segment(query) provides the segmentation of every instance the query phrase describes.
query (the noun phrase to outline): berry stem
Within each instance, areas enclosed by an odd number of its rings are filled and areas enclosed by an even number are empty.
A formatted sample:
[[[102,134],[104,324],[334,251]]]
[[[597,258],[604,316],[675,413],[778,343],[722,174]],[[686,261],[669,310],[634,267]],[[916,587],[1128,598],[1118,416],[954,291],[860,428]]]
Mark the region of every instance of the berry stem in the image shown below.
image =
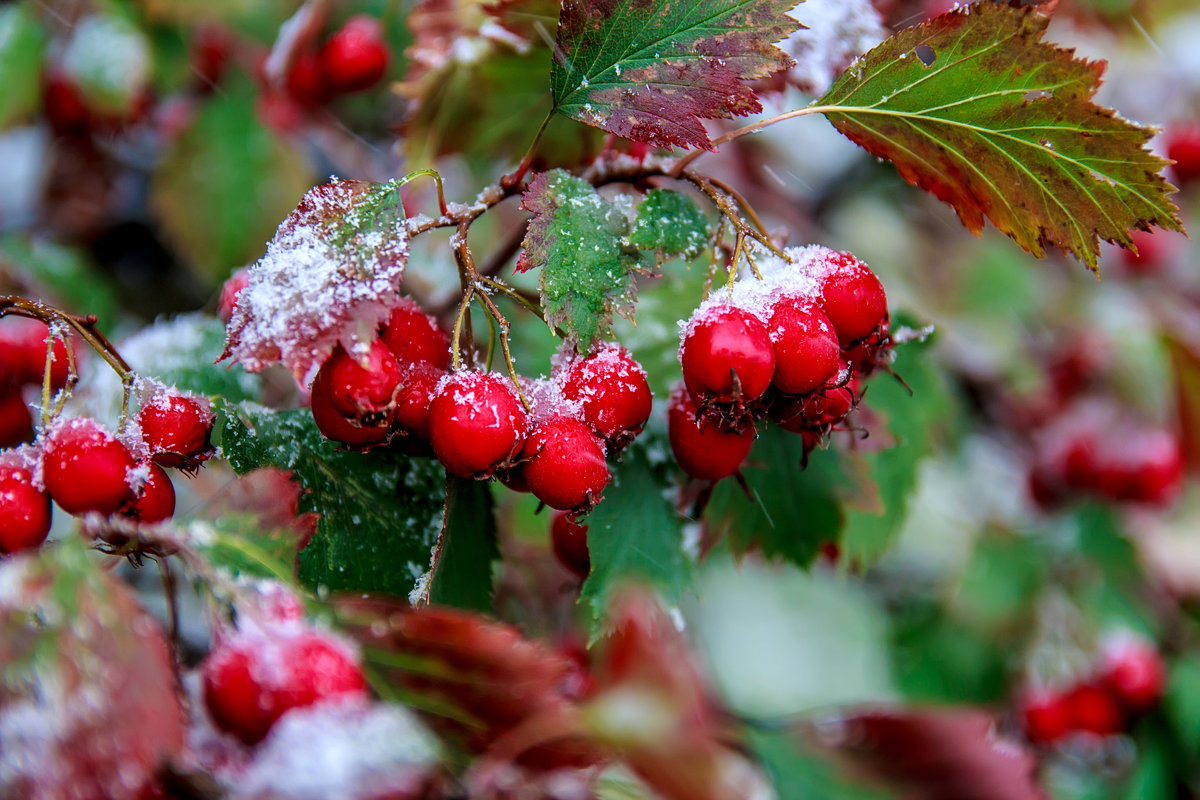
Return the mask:
[[[810,115],[816,113],[824,113],[846,109],[835,105],[818,106],[812,105],[804,108],[794,110],[770,117],[716,137],[712,140],[711,144],[714,149],[725,143],[749,134],[755,133],[773,124],[794,118]],[[704,150],[694,150],[681,157],[671,169],[669,174],[673,177],[677,177],[683,174],[687,167],[698,158],[710,151]]]
[[[720,213],[728,219],[742,235],[751,237],[777,256],[786,259],[784,252],[767,237],[764,233],[750,225],[743,219],[734,205],[736,198],[731,201],[731,196],[715,185],[713,178],[688,171],[683,173],[680,177],[694,185],[709,197]],[[753,215],[756,220],[758,215]],[[753,214],[752,209],[748,213]]]
[[[520,183],[532,165],[536,154],[536,149],[539,144],[546,129],[553,117],[553,112],[545,117],[538,129],[530,145],[521,161],[515,170],[500,179],[500,186],[506,189],[511,189]]]

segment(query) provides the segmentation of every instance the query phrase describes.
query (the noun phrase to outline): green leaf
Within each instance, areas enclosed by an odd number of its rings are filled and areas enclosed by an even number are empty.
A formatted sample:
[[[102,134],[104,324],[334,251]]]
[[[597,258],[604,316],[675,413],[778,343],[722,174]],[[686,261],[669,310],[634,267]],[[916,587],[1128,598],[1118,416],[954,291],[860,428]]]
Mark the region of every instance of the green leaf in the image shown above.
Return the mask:
[[[496,540],[496,526],[493,500],[489,484],[486,482],[447,476],[444,522],[430,570],[429,602],[484,611],[492,611],[492,564],[500,555]]]
[[[640,249],[653,251],[660,262],[668,257],[680,256],[689,259],[696,257],[707,243],[712,232],[708,219],[692,200],[684,194],[675,191],[662,189],[652,189],[638,207],[633,229],[628,238],[629,243]]]
[[[603,2],[564,0],[559,22],[551,80],[554,111],[620,136],[666,148],[674,145],[712,148],[701,120],[739,116],[761,111],[761,104],[748,81],[785,69],[792,61],[773,44],[799,28],[799,22],[786,14],[796,0],[607,0]]]
[[[611,600],[614,589],[629,581],[641,581],[653,585],[668,603],[677,603],[692,581],[692,564],[683,552],[681,521],[672,504],[662,493],[669,484],[664,476],[651,467],[643,447],[639,446],[626,451],[620,464],[614,470],[613,482],[606,488],[602,501],[587,519],[591,571],[582,589],[580,600],[591,608],[594,621],[600,621]]]
[[[256,91],[248,82],[240,82],[211,97],[198,111],[195,119],[160,162],[153,177],[151,203],[169,238],[213,284],[225,278],[233,269],[254,261],[263,251],[263,246],[311,184],[304,155],[266,129],[258,118],[255,106]]]
[[[892,796],[883,791],[856,784],[839,774],[839,769],[833,759],[821,756],[816,749],[807,745],[799,734],[751,730],[748,739],[750,748],[762,763],[775,788],[779,800],[811,800],[816,797],[825,800],[883,800]]]
[[[802,468],[803,450],[801,437],[770,425],[762,431],[742,470],[749,494],[734,480],[724,480],[715,487],[707,512],[707,521],[711,531],[728,536],[735,553],[742,553],[757,547],[767,556],[787,559],[800,566],[807,566],[818,553],[822,543],[836,540],[845,523],[845,514],[838,493],[846,481],[832,453],[813,453],[808,468]]]
[[[518,263],[518,271],[541,267],[541,300],[548,324],[564,327],[568,340],[585,353],[594,341],[608,332],[614,311],[630,317],[636,290],[635,271],[652,266],[644,254],[622,241],[629,228],[628,218],[617,208],[603,199],[590,184],[560,169],[536,175],[523,196],[522,208],[533,213],[523,244],[524,250]]]
[[[140,28],[127,18],[113,13],[102,13],[85,17],[75,22],[71,30],[71,35],[61,55],[62,70],[84,99],[89,110],[122,116],[131,113],[140,101],[148,85],[153,68],[150,44]]]
[[[167,385],[173,385],[183,390],[212,397],[220,397],[232,402],[257,399],[261,393],[262,381],[258,376],[246,373],[240,366],[226,366],[214,364],[225,346],[225,328],[221,321],[208,315],[192,313],[156,322],[121,342],[121,351],[140,376],[156,379]]]
[[[221,450],[239,475],[266,465],[290,470],[305,491],[298,510],[320,513],[317,531],[300,555],[300,578],[308,587],[407,596],[428,567],[431,551],[437,540],[443,509],[444,470],[434,461],[414,458],[387,450],[364,453],[342,451],[318,432],[308,409],[277,412],[248,404],[223,406],[220,425]]]
[[[1071,51],[1040,41],[1050,20],[1033,7],[981,2],[959,12],[944,14],[894,35],[855,63],[817,104],[839,131],[876,156],[893,161],[904,178],[952,205],[967,228],[979,234],[986,217],[1030,253],[1043,257],[1047,243],[1073,254],[1095,271],[1101,238],[1129,248],[1131,228],[1182,229],[1176,208],[1167,197],[1170,187],[1159,173],[1168,163],[1144,148],[1153,132],[1092,103],[1105,64],[1075,58]]]
[[[64,310],[79,314],[95,314],[102,328],[107,330],[116,320],[117,298],[114,288],[82,251],[49,241],[12,234],[0,239],[0,264],[6,269],[11,266],[26,281],[36,287],[44,287],[46,291]]]
[[[1164,702],[1166,714],[1174,730],[1175,738],[1191,763],[1196,763],[1200,756],[1200,662],[1193,658],[1181,658],[1171,667]]]
[[[45,35],[33,14],[25,4],[13,4],[0,9],[0,86],[5,87],[0,94],[0,131],[30,116],[36,111],[40,99],[42,82],[41,77]]]

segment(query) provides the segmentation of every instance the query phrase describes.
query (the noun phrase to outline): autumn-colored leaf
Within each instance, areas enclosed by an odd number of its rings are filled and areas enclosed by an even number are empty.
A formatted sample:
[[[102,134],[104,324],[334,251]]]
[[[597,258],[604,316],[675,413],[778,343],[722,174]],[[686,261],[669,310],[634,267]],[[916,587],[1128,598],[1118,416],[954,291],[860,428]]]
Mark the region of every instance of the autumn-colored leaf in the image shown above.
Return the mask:
[[[741,116],[762,111],[756,92],[746,82],[789,67],[792,60],[774,45],[800,26],[787,12],[796,0],[564,0],[559,21],[551,80],[554,111],[623,137],[663,147],[678,146],[712,148],[701,120]]]
[[[817,105],[838,130],[871,153],[894,162],[904,178],[952,205],[967,228],[978,234],[986,217],[1026,250],[1040,257],[1050,244],[1074,255],[1095,270],[1100,238],[1129,248],[1131,229],[1156,226],[1179,231],[1182,222],[1167,195],[1171,188],[1159,173],[1168,163],[1144,148],[1153,131],[1123,119],[1113,111],[1093,103],[1105,64],[1076,58],[1072,52],[1042,41],[1049,19],[1034,8],[1000,3],[980,3],[899,32],[864,56],[839,79]]]

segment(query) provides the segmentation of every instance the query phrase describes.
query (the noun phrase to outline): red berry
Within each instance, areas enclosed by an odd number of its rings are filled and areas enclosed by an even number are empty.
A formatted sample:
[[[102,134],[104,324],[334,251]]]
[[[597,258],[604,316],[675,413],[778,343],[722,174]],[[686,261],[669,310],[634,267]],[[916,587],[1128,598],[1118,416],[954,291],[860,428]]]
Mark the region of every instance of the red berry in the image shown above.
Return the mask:
[[[235,272],[223,283],[218,302],[218,316],[223,322],[228,323],[232,317],[237,306],[239,295],[249,284],[249,271],[243,267]]]
[[[825,272],[819,276],[821,284],[821,292],[818,303],[836,330],[840,344],[845,348],[869,336],[887,320],[888,312],[885,291],[880,281],[867,265],[848,253],[829,254]]]
[[[563,510],[578,509],[596,503],[609,479],[603,444],[585,423],[573,417],[554,416],[538,424],[528,436],[521,454],[526,460],[520,467],[521,477],[535,497],[552,508]]]
[[[0,468],[0,554],[9,554],[38,547],[45,539],[51,527],[51,501],[48,495],[34,486],[31,471],[24,467],[4,463]]]
[[[128,473],[136,465],[128,448],[91,419],[75,418],[60,423],[49,431],[43,445],[43,482],[51,497],[65,512],[76,515],[92,511],[110,515],[122,508],[133,496]]]
[[[172,482],[163,468],[152,461],[142,463],[148,469],[148,476],[139,496],[132,502],[131,506],[121,513],[126,516],[144,523],[154,523],[171,517],[175,511],[176,497]]]
[[[1174,161],[1173,172],[1179,183],[1184,186],[1200,177],[1200,122],[1185,122],[1170,126],[1166,133],[1166,153],[1168,158]]]
[[[1123,437],[1119,443],[1111,442],[1097,476],[1096,489],[1105,496],[1115,500],[1166,506],[1174,500],[1181,490],[1184,476],[1184,459],[1181,444],[1174,434],[1166,430],[1144,429]]]
[[[320,432],[328,439],[355,447],[363,447],[383,443],[388,437],[388,425],[359,425],[343,416],[333,406],[319,372],[310,390],[310,402],[315,424]]]
[[[1117,697],[1126,708],[1133,712],[1144,713],[1154,708],[1162,695],[1166,681],[1165,667],[1157,651],[1150,643],[1135,639],[1123,639],[1112,643],[1105,649],[1099,669],[1099,682]]]
[[[382,25],[379,20],[368,15],[360,14],[351,18],[325,42],[318,55],[320,70],[327,85],[336,93],[349,93],[369,88],[382,79],[386,73],[389,61],[389,53]]]
[[[449,337],[438,325],[435,319],[423,312],[414,301],[406,299],[401,305],[394,309],[380,335],[382,340],[400,362],[424,362],[443,370],[449,369],[450,361]]]
[[[1121,260],[1128,272],[1141,274],[1152,274],[1160,271],[1169,263],[1177,246],[1182,238],[1171,232],[1156,228],[1150,231],[1134,230],[1130,235],[1136,250],[1121,249]]]
[[[215,86],[225,74],[232,52],[234,43],[231,35],[226,29],[212,25],[201,25],[196,31],[191,50],[191,60],[192,68],[198,79],[200,90],[206,90]]]
[[[405,364],[405,373],[397,392],[393,421],[393,425],[419,439],[429,441],[430,406],[439,383],[445,374],[444,370],[425,363]]]
[[[325,81],[316,53],[309,51],[303,51],[297,54],[285,77],[285,84],[288,96],[299,104],[312,107],[320,106],[327,102],[330,93]]]
[[[802,296],[783,296],[772,305],[768,330],[774,348],[775,368],[772,383],[779,391],[789,394],[803,394],[814,390],[823,385],[838,372],[840,350],[834,326],[812,299]]]
[[[371,342],[367,355],[361,358],[353,357],[339,346],[322,366],[319,375],[332,406],[338,413],[349,419],[357,419],[369,426],[389,422],[394,408],[395,396],[404,375],[395,356],[381,340],[376,339]]]
[[[224,642],[213,651],[201,666],[204,702],[215,724],[247,744],[255,744],[263,739],[277,720],[290,709],[312,705],[324,699],[365,693],[366,685],[360,666],[348,652],[335,642],[313,632],[276,638],[245,635]]]
[[[0,386],[0,448],[10,448],[33,439],[34,433],[33,417],[18,388]]]
[[[1052,743],[1066,736],[1074,726],[1070,708],[1063,694],[1050,691],[1030,692],[1020,700],[1018,710],[1025,733],[1031,741],[1043,743]]]
[[[461,477],[487,476],[519,451],[524,438],[527,422],[527,414],[510,383],[497,375],[478,372],[459,372],[447,378],[431,402],[429,429],[431,443],[435,454],[451,474]]]
[[[60,136],[80,136],[88,133],[93,124],[92,115],[86,105],[82,94],[74,83],[59,71],[51,71],[43,88],[43,109],[51,129]]]
[[[567,511],[558,511],[553,516],[551,526],[551,541],[554,554],[565,567],[581,578],[586,578],[590,571],[590,555],[587,544],[588,527],[573,520]]]
[[[140,411],[139,420],[143,440],[149,449],[155,463],[166,467],[193,468],[208,457],[212,448],[210,437],[213,425],[213,414],[206,404],[195,398],[171,391],[158,391]]]
[[[1064,696],[1072,729],[1096,734],[1102,736],[1113,735],[1124,730],[1126,722],[1123,711],[1114,695],[1102,687],[1088,683],[1084,683],[1076,686]]]
[[[602,346],[597,353],[573,363],[566,371],[561,380],[562,393],[567,399],[581,403],[583,419],[596,434],[610,441],[622,444],[642,429],[650,415],[652,407],[652,394],[643,369],[624,347],[614,344]]]
[[[668,407],[668,429],[671,448],[676,459],[685,472],[695,478],[716,481],[733,474],[748,455],[754,442],[755,432],[751,425],[726,431],[713,423],[702,425],[697,419],[697,409],[688,392],[678,386],[671,396]]]
[[[723,402],[733,401],[735,393],[735,373],[741,402],[750,402],[760,397],[769,385],[775,369],[774,350],[767,328],[760,319],[749,312],[733,306],[714,306],[694,318],[684,336],[680,350],[684,381],[693,398],[700,402],[710,398]]]
[[[40,321],[23,318],[10,318],[0,325],[0,385],[42,384],[47,354],[47,338],[51,335],[48,326]],[[55,337],[51,360],[51,384],[53,389],[60,389],[66,384],[69,374],[69,362],[66,347],[61,338]]]

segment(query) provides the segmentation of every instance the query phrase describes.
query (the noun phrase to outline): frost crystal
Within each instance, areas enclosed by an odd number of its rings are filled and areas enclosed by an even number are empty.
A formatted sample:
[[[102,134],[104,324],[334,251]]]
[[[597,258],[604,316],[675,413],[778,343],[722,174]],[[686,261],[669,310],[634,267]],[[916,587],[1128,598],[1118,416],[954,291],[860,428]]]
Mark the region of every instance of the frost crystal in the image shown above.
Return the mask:
[[[878,12],[870,0],[806,0],[788,13],[807,27],[792,34],[781,46],[797,61],[788,73],[788,82],[802,90],[817,95],[824,94],[840,74],[859,56],[882,42],[888,35]]]
[[[389,188],[358,181],[335,181],[309,191],[294,212],[281,224],[263,257],[249,269],[249,283],[242,292],[228,328],[225,357],[240,363],[249,371],[256,372],[281,361],[303,385],[309,384],[320,366],[339,342],[352,354],[364,353],[393,308],[401,303],[400,288],[409,251],[402,207]]]

